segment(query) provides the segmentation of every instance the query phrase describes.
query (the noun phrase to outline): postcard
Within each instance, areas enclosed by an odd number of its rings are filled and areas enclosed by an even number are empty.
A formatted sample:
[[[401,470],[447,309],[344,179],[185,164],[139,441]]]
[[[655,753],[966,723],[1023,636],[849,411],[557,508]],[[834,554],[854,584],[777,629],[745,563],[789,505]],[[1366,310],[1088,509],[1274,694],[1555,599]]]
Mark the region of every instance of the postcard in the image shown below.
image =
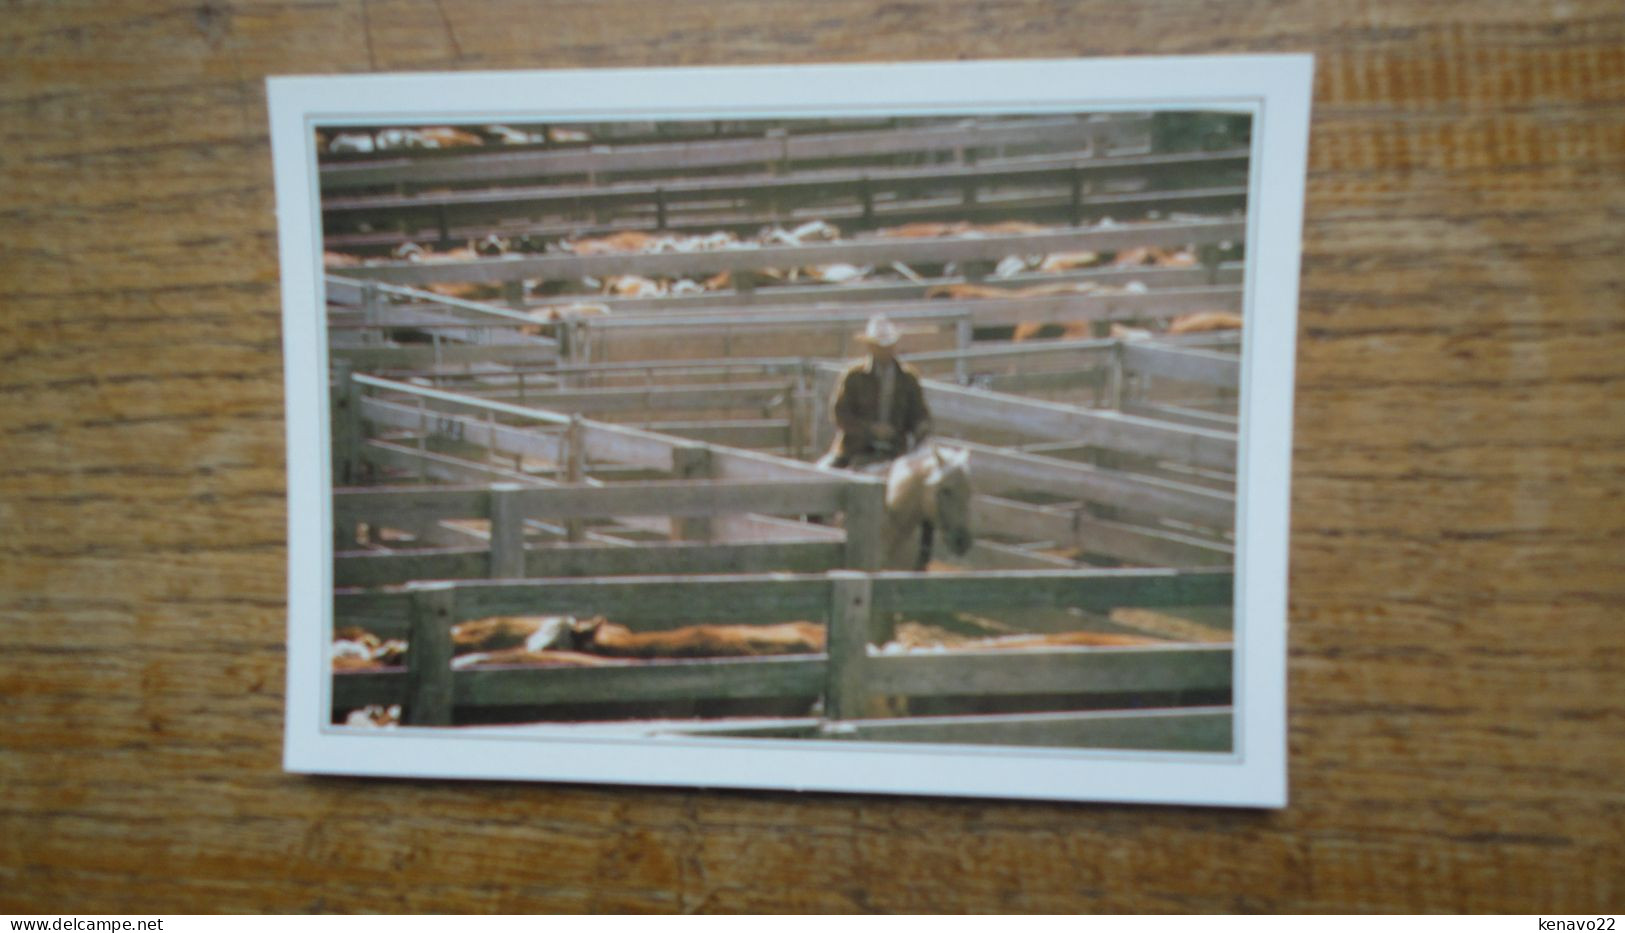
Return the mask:
[[[1294,346],[1312,58],[1265,56],[291,77],[269,79],[284,313],[289,509],[289,624],[284,766],[291,772],[1273,807],[1286,803],[1286,582]]]

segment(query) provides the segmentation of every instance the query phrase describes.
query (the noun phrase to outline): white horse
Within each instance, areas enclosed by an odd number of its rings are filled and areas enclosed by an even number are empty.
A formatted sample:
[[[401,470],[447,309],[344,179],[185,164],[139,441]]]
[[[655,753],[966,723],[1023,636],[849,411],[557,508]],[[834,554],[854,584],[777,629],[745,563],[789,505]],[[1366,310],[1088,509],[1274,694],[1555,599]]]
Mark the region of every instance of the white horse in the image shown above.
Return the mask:
[[[876,464],[869,468],[870,473],[885,470],[887,479],[885,496],[886,518],[882,533],[882,569],[923,571],[931,554],[935,536],[940,533],[949,551],[956,555],[966,554],[973,542],[969,516],[972,492],[967,450],[928,445],[885,464]]]

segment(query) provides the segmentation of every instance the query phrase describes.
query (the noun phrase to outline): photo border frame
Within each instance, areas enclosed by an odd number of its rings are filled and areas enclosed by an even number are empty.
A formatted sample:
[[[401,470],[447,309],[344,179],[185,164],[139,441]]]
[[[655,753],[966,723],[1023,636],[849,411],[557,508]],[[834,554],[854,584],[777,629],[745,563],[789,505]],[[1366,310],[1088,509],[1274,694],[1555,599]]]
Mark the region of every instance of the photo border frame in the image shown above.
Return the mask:
[[[1305,54],[1100,59],[275,77],[267,80],[281,266],[288,473],[288,662],[283,764],[290,772],[428,778],[497,779],[1260,807],[1284,807],[1287,799],[1286,612],[1294,352],[1313,57]],[[615,736],[589,726],[357,729],[327,726],[333,577],[327,371],[320,203],[312,131],[319,125],[423,125],[480,123],[1065,113],[1131,110],[1220,110],[1253,114],[1248,198],[1236,511],[1234,745],[1230,754],[698,737],[647,739]]]

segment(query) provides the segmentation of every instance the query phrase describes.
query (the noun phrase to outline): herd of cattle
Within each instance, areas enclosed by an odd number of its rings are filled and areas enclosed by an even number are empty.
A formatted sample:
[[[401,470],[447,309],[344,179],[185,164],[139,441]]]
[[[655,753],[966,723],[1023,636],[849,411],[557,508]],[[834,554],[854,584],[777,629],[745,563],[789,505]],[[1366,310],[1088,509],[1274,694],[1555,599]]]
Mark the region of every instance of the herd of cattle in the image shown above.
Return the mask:
[[[602,617],[529,616],[485,618],[463,622],[453,627],[453,669],[629,666],[664,660],[819,655],[825,652],[825,626],[803,620],[770,625],[696,625],[642,634]],[[954,263],[912,267],[900,261],[868,266],[845,263],[751,270],[749,288],[789,285],[914,284],[922,298],[953,301],[1140,294],[1148,291],[1134,271],[1196,268],[1203,260],[1190,248],[1135,247],[1112,251],[1073,251],[1011,256],[970,269]],[[635,230],[553,237],[491,235],[456,246],[404,241],[383,257],[333,251],[323,253],[326,270],[340,276],[346,269],[394,263],[447,264],[553,255],[590,257],[742,251],[843,243],[1042,234],[1067,228],[1028,222],[917,222],[859,232],[845,231],[822,219],[796,225],[763,227],[753,237],[726,230],[697,233]],[[541,334],[565,315],[611,315],[616,300],[706,295],[745,287],[740,275],[724,271],[708,277],[656,277],[628,274],[563,281],[524,279],[521,298]],[[319,152],[335,154],[493,146],[594,143],[584,130],[562,127],[530,129],[492,125],[480,127],[357,130],[316,134]],[[919,620],[894,620],[893,637],[881,650],[890,653],[942,650],[989,650],[1158,644],[1180,639],[1106,633],[1016,634],[996,629],[945,628]],[[331,653],[334,672],[402,670],[409,644],[348,625],[336,631]],[[1191,312],[1157,325],[1156,334],[1240,329],[1241,316],[1222,309]],[[501,284],[443,281],[424,286],[431,293],[469,301],[509,301]],[[1016,341],[1091,336],[1091,325],[1017,325],[1011,338]],[[343,721],[349,726],[390,728],[401,723],[400,705],[353,709]],[[1151,330],[1114,323],[1111,335],[1130,339],[1153,336]],[[1093,282],[1065,275],[1093,270],[1121,272]],[[1132,226],[1107,219],[1096,224],[1101,228]]]
[[[363,154],[379,152],[461,148],[494,145],[540,145],[558,143],[583,143],[591,140],[586,130],[563,127],[549,127],[543,130],[532,130],[504,125],[484,125],[465,129],[447,126],[406,128],[354,129],[342,131],[315,131],[315,141],[318,152],[332,155]]]
[[[460,247],[437,250],[412,242],[402,243],[389,257],[373,258],[331,251],[323,253],[327,271],[341,274],[345,268],[400,262],[440,264],[544,254],[595,256],[709,252],[869,240],[978,237],[1040,233],[1056,228],[1015,220],[988,224],[928,222],[909,223],[848,238],[835,225],[816,219],[790,229],[771,225],[749,240],[725,230],[702,234],[630,231],[541,242],[529,237],[510,239],[491,235]],[[957,300],[1044,297],[1069,294],[1091,296],[1145,293],[1146,285],[1135,279],[1119,285],[1079,280],[1026,285],[1003,281],[1034,272],[1052,274],[1091,269],[1172,269],[1196,267],[1199,261],[1194,249],[1135,247],[1114,252],[1080,251],[1009,257],[999,261],[983,281],[925,285],[924,298]],[[708,278],[653,278],[631,273],[569,282],[524,279],[524,296],[536,299],[577,298],[566,307],[554,303],[531,311],[541,325],[558,321],[563,310],[581,316],[610,314],[611,306],[593,298],[654,298],[712,293],[734,288],[734,276],[726,270]],[[837,263],[784,269],[768,267],[755,271],[756,285],[926,282],[919,273],[899,261],[881,267]],[[1199,311],[1174,319],[1165,332],[1173,334],[1241,328],[1241,316],[1225,311]],[[503,294],[499,284],[450,281],[429,284],[428,292],[464,300],[495,300]],[[1036,323],[1015,328],[1015,341],[1089,336],[1087,323],[1061,327]],[[1146,337],[1150,331],[1117,326],[1115,336]],[[962,272],[951,262],[941,272],[948,277]]]

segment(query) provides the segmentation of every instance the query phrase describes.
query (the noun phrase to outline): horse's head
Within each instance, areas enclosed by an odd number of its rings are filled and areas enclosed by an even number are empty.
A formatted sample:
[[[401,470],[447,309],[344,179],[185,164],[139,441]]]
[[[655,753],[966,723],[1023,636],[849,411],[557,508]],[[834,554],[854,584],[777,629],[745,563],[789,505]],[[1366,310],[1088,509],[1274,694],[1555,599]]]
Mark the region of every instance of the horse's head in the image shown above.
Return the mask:
[[[942,540],[954,555],[964,555],[973,544],[970,517],[972,491],[967,450],[935,447],[925,483],[930,494],[926,497],[928,516],[942,535]]]

